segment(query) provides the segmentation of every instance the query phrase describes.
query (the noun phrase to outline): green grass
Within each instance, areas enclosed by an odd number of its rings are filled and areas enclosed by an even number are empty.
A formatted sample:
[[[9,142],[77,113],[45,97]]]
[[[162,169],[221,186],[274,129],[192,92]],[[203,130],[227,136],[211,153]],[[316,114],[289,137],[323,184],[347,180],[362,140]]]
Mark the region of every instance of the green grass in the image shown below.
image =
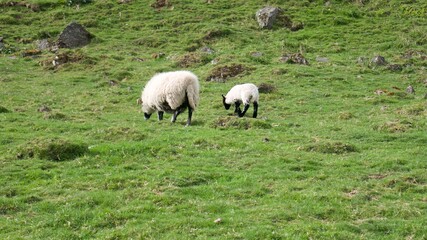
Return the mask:
[[[323,1],[236,1],[214,0],[210,5],[204,1],[171,1],[171,6],[158,10],[152,8],[153,1],[132,1],[126,4],[102,0],[69,7],[66,1],[26,1],[40,6],[38,13],[22,6],[0,7],[0,27],[4,45],[0,53],[0,239],[425,239],[427,235],[427,174],[427,114],[426,93],[427,35],[426,4],[421,1],[396,1],[372,0],[363,5],[350,1],[332,1],[328,7]],[[145,122],[136,101],[144,85],[154,73],[184,68],[199,76],[201,87],[201,102],[193,116],[193,126],[185,127],[185,112],[173,125],[167,118],[159,123],[155,117]],[[56,68],[50,64],[56,54],[46,50],[34,57],[23,57],[23,52],[37,48],[34,41],[45,38],[54,41],[65,26],[72,21],[82,23],[95,37],[90,45],[77,49],[58,51],[72,57],[73,61]],[[244,118],[237,118],[223,108],[221,96],[237,83],[270,84],[274,92],[261,94],[258,119],[251,119],[252,107]],[[304,29],[294,32],[276,25],[272,30],[259,30],[254,17],[255,12],[266,4],[281,7],[294,22],[304,22]],[[223,83],[206,80],[217,67],[242,65],[247,70]],[[309,62],[308,66],[279,62],[283,54],[301,52]],[[389,64],[401,64],[401,71],[370,65],[370,59],[377,55],[384,56]],[[415,95],[404,92],[409,84],[416,89]],[[214,50],[213,54],[200,52],[204,45]],[[328,58],[327,62],[315,61],[319,57]],[[382,90],[386,94],[376,95],[375,90]],[[45,105],[52,111],[40,111]]]

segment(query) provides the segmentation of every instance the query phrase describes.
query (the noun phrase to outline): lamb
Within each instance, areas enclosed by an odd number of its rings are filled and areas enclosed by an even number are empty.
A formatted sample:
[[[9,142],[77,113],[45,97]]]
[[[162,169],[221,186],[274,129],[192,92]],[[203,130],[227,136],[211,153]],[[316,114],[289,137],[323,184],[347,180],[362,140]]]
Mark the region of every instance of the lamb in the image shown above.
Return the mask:
[[[183,112],[188,108],[188,117],[186,125],[188,127],[191,123],[192,114],[195,110],[199,102],[199,90],[200,88],[198,79],[196,75],[189,71],[176,71],[172,72],[166,72],[157,74],[152,77],[144,87],[141,97],[137,100],[138,104],[142,105],[142,110],[144,113],[145,120],[148,120],[153,112],[158,111],[158,120],[163,120],[163,112],[174,113],[170,122],[175,122],[178,115]]]
[[[257,117],[258,108],[259,94],[258,89],[255,85],[250,83],[245,83],[247,84],[242,84],[234,86],[227,94],[226,96],[222,95],[223,99],[223,105],[227,111],[234,102],[235,108],[234,113],[240,117],[244,116],[249,107],[252,101],[254,109],[253,115],[253,119]],[[240,104],[243,102],[244,106],[243,113],[240,109]]]

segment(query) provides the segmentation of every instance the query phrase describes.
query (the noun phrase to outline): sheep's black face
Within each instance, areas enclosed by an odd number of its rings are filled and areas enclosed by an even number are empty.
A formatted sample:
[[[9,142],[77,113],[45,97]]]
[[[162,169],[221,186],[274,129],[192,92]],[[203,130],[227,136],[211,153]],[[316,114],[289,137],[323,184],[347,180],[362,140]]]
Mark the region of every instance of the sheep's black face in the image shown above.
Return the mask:
[[[226,97],[223,95],[222,94],[223,100],[223,104],[226,110],[228,110],[231,106],[231,104],[227,104],[226,101]]]
[[[151,116],[152,115],[144,112],[144,116],[145,120],[148,120]]]

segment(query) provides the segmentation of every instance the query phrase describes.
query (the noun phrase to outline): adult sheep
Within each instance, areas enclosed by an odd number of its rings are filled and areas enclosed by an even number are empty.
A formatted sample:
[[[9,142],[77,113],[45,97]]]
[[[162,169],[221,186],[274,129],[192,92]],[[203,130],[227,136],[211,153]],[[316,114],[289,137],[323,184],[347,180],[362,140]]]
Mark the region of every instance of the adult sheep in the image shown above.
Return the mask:
[[[245,83],[247,84],[242,84],[234,86],[226,95],[227,96],[222,95],[223,99],[223,105],[227,111],[234,102],[235,108],[234,113],[240,117],[244,116],[249,107],[252,101],[254,109],[253,115],[253,119],[257,117],[259,94],[258,89],[255,85],[250,83]],[[244,104],[243,113],[240,109],[240,104]]]
[[[141,98],[138,99],[138,103],[142,105],[142,110],[144,113],[145,120],[149,119],[152,113],[156,111],[158,112],[158,119],[162,121],[164,112],[173,113],[171,122],[175,122],[178,115],[183,112],[188,108],[188,117],[186,125],[188,127],[191,123],[192,114],[195,110],[199,102],[199,90],[200,88],[198,79],[196,75],[189,71],[176,71],[172,72],[166,72],[157,74],[152,77],[145,86],[142,92]]]

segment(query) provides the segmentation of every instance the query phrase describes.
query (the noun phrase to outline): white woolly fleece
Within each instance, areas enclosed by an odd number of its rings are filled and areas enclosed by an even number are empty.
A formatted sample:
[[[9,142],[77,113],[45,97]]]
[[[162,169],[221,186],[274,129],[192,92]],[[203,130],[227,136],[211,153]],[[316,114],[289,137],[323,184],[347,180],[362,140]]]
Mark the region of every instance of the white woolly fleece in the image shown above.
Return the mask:
[[[198,79],[196,75],[189,71],[175,71],[173,72],[167,72],[154,75],[148,82],[143,89],[141,97],[142,103],[142,108],[143,112],[150,114],[156,111],[165,111],[168,109],[164,109],[164,104],[168,103],[172,110],[176,109],[186,101],[186,94],[187,94],[189,105],[194,111],[199,103],[199,90],[200,88]]]
[[[228,104],[232,104],[236,102],[241,102],[246,105],[247,104],[260,101],[259,100],[259,94],[258,89],[255,85],[250,83],[236,85],[227,93],[225,102]]]

